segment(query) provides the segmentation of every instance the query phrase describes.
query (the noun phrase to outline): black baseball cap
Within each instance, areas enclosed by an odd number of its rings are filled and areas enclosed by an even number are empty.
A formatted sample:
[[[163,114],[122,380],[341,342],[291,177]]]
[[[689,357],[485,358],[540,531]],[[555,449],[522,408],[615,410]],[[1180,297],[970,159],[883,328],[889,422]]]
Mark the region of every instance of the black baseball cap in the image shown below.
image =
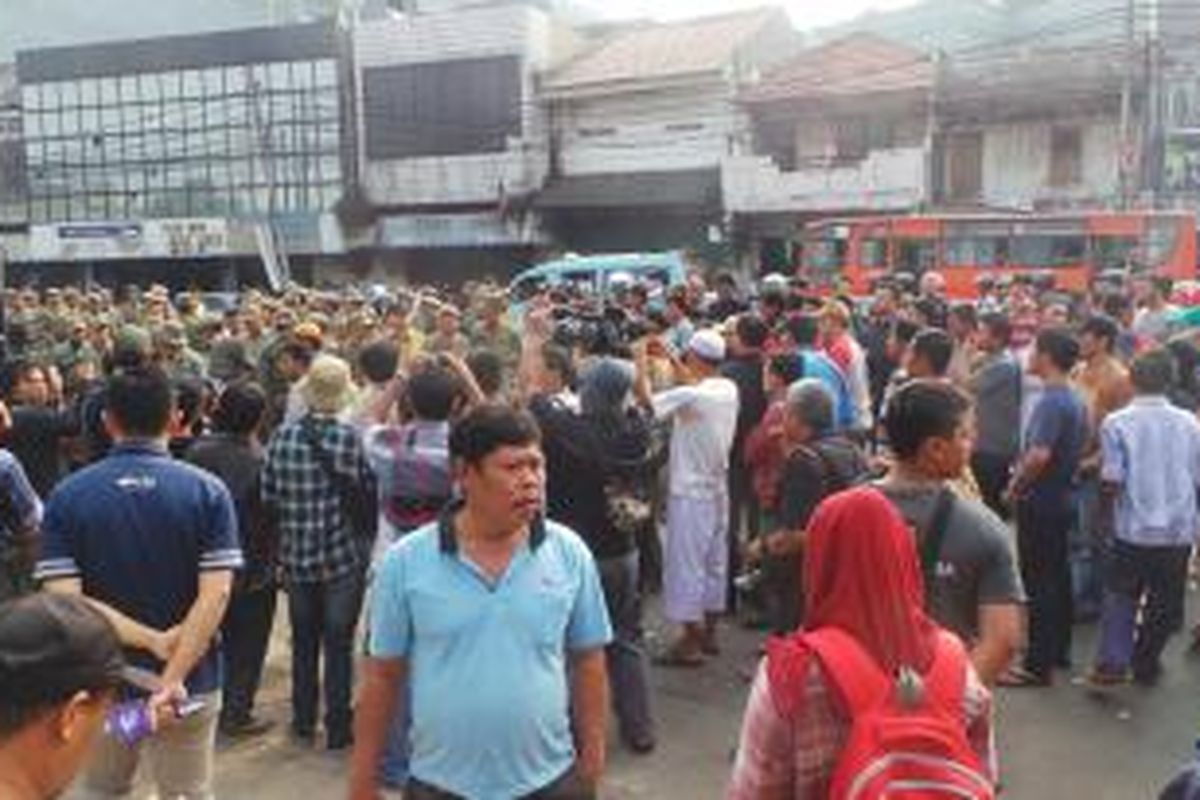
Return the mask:
[[[121,682],[125,662],[115,630],[107,620],[81,597],[50,593],[41,593],[0,604],[0,705],[28,706],[54,703],[68,698],[80,691],[99,691],[117,687]]]

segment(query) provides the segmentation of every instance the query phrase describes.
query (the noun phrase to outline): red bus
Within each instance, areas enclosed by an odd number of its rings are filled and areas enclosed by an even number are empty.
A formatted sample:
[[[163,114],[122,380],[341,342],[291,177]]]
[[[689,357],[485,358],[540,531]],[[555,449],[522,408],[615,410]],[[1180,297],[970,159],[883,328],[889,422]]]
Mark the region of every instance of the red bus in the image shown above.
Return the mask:
[[[1195,214],[1179,212],[1082,212],[1057,215],[965,215],[961,214],[871,217],[821,220],[805,226],[800,244],[800,273],[822,287],[841,283],[856,295],[868,294],[876,280],[894,273],[907,272],[917,275],[932,269],[943,273],[950,297],[970,298],[976,294],[976,280],[982,272],[996,275],[1053,272],[1060,290],[1084,291],[1095,277],[1106,270],[1134,267],[1178,280],[1194,280],[1197,273],[1197,239]]]

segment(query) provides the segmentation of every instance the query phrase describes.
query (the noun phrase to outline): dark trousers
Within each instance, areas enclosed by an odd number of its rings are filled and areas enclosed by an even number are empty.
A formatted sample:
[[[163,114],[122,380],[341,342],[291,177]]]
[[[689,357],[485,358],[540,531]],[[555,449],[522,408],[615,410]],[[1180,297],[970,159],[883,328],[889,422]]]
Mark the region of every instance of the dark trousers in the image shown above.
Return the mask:
[[[613,703],[622,737],[625,742],[635,744],[654,739],[655,728],[650,699],[649,664],[643,637],[641,593],[639,589],[638,556],[634,551],[625,556],[596,560],[614,635],[613,641],[605,650]]]
[[[310,733],[315,727],[318,706],[319,660],[324,652],[325,729],[328,735],[335,737],[349,736],[351,727],[351,697],[355,630],[363,599],[364,577],[355,573],[327,582],[291,584],[288,589],[289,613],[293,635],[292,678],[293,727],[300,733]]]
[[[763,599],[766,621],[773,634],[786,635],[795,631],[802,621],[803,609],[803,594],[801,582],[801,560],[797,555],[777,556],[770,555],[763,559],[762,569],[763,577]]]
[[[1013,457],[981,452],[975,452],[971,460],[971,467],[981,492],[982,498],[987,506],[1004,519],[1009,519],[1010,513],[1002,498],[1010,478]]]
[[[1183,626],[1188,563],[1191,551],[1191,546],[1150,547],[1118,541],[1113,545],[1109,562],[1107,586],[1101,629],[1101,645],[1098,666],[1107,672],[1123,672],[1131,666],[1136,677],[1143,680],[1155,680],[1161,670],[1160,658],[1169,638]],[[1136,615],[1144,600],[1140,624]]]
[[[224,665],[224,685],[221,715],[223,724],[236,724],[248,721],[252,715],[255,696],[258,691],[275,615],[277,594],[274,584],[263,588],[235,591],[230,601],[222,626],[222,641]]]
[[[1070,658],[1073,615],[1072,608],[1072,587],[1068,556],[1068,542],[1075,515],[1072,502],[1045,504],[1035,501],[1022,501],[1017,510],[1018,541],[1021,573],[1028,599],[1029,632],[1025,669],[1038,676],[1048,676],[1055,666],[1068,663]]]
[[[737,610],[738,594],[733,582],[741,570],[741,557],[742,533],[744,529],[750,539],[758,538],[760,532],[759,528],[760,516],[758,500],[754,492],[749,469],[743,466],[741,453],[735,450],[728,472],[727,483],[729,493],[728,558],[728,566],[727,607],[731,612]]]
[[[595,789],[584,785],[574,770],[570,770],[565,775],[544,788],[523,796],[517,800],[593,800],[596,796]],[[459,796],[414,778],[409,780],[404,792],[405,800],[465,800]]]

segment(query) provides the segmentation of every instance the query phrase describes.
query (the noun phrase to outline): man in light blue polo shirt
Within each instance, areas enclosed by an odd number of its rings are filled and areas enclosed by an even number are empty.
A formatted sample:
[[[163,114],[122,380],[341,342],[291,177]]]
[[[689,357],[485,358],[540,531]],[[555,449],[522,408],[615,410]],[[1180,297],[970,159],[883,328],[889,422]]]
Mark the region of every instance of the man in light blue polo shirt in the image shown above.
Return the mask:
[[[596,568],[589,550],[574,533],[541,517],[545,468],[536,423],[526,414],[496,405],[475,409],[454,428],[449,446],[464,499],[450,506],[440,519],[400,540],[386,554],[373,584],[370,647],[358,709],[350,798],[377,798],[377,766],[396,703],[406,696],[412,701],[411,760],[406,800],[461,798],[487,800],[591,798],[604,767],[608,690],[603,651],[612,633]]]
[[[1090,678],[1093,687],[1125,682],[1131,668],[1133,680],[1145,685],[1156,684],[1162,670],[1160,656],[1169,638],[1183,625],[1188,560],[1200,520],[1197,507],[1197,491],[1200,486],[1200,424],[1195,415],[1172,406],[1165,397],[1174,380],[1175,364],[1170,353],[1160,348],[1137,357],[1130,372],[1137,396],[1129,406],[1108,416],[1101,427],[1103,505],[1102,528],[1114,538],[1101,623],[1101,641],[1096,666]]]

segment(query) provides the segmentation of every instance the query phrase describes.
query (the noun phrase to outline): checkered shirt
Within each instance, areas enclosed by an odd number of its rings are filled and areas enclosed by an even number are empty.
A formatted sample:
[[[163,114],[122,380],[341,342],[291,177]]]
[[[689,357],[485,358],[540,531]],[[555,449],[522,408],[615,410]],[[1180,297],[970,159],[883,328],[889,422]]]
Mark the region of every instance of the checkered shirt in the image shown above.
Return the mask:
[[[280,561],[285,581],[293,584],[329,581],[366,568],[370,544],[356,538],[336,487],[306,439],[303,425],[312,423],[325,451],[331,455],[337,472],[361,484],[372,480],[357,429],[332,417],[309,416],[279,428],[269,443],[262,483],[263,500],[277,513],[280,535]]]
[[[811,800],[828,796],[834,769],[850,735],[851,721],[841,708],[834,692],[823,676],[821,667],[814,659],[808,673],[803,699],[791,720],[780,714],[771,696],[764,661],[760,665],[746,708],[736,762],[727,800],[760,800],[764,798],[790,798],[794,800]],[[991,723],[991,695],[971,669],[962,707],[969,742],[993,777],[997,774]]]

